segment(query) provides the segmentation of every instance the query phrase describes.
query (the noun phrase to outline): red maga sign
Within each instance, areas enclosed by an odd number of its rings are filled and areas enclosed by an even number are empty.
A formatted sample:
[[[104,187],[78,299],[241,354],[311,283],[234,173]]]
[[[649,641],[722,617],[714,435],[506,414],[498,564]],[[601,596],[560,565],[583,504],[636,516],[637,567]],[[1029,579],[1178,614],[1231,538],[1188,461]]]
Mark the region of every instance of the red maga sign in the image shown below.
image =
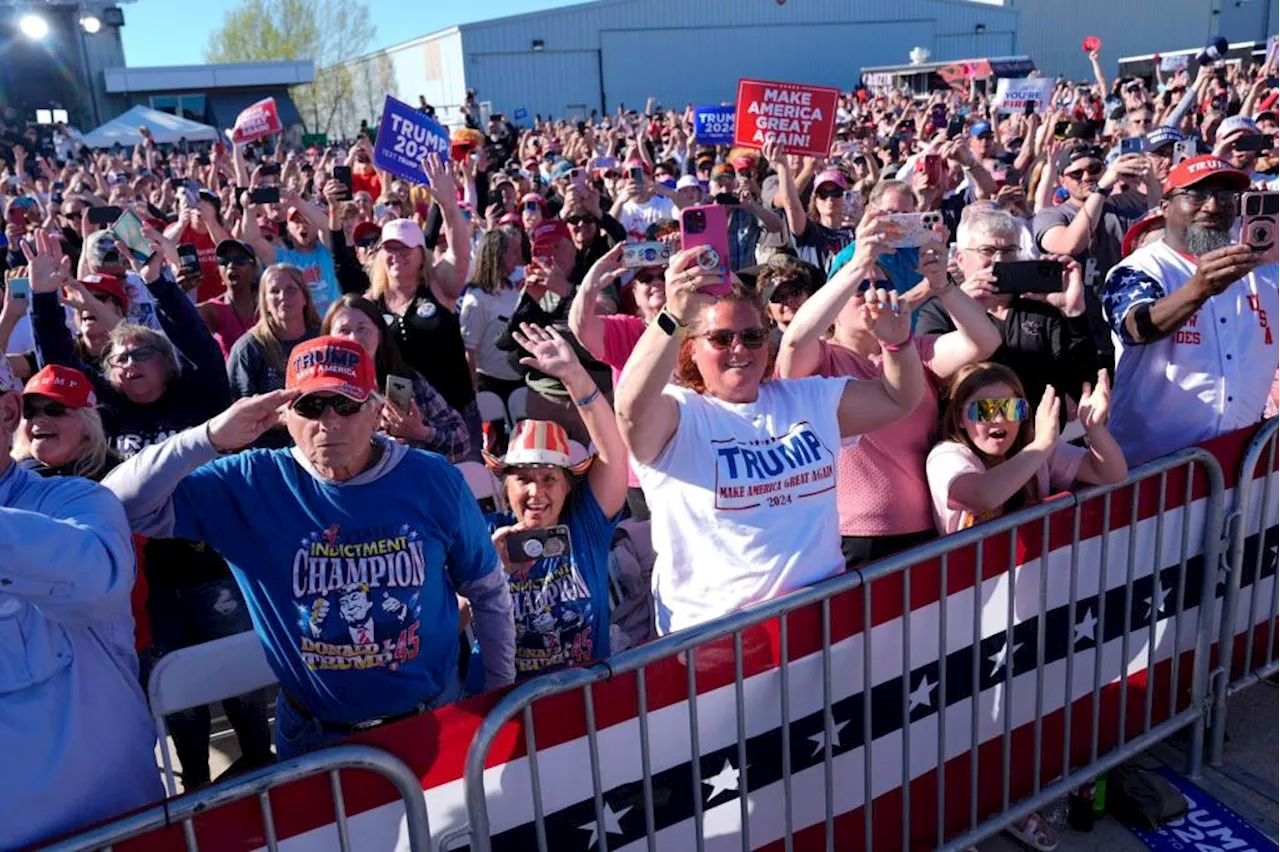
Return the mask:
[[[282,128],[274,98],[268,97],[245,108],[238,116],[232,132],[232,140],[237,143],[247,143],[280,132]]]
[[[833,135],[839,94],[838,88],[743,79],[739,80],[735,126],[735,146],[760,149],[768,139],[777,137],[788,152],[813,156],[828,156]]]

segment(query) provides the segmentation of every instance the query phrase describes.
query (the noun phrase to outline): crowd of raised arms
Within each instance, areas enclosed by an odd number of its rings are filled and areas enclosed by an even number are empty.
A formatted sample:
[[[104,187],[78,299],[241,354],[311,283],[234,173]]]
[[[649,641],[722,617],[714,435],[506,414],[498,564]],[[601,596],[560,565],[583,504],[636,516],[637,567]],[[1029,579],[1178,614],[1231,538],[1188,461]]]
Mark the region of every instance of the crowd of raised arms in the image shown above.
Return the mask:
[[[430,186],[412,185],[376,167],[371,142],[301,149],[276,140],[184,150],[148,142],[127,150],[80,150],[71,131],[43,140],[33,128],[0,127],[6,246],[0,355],[0,753],[11,770],[0,774],[0,848],[19,847],[160,799],[154,728],[140,683],[166,652],[254,629],[280,682],[273,743],[263,694],[224,702],[242,752],[233,773],[268,764],[458,698],[596,659],[763,601],[1076,487],[1124,481],[1133,466],[1268,417],[1275,410],[1277,283],[1274,200],[1277,128],[1275,66],[1204,64],[1157,79],[1109,79],[1094,53],[1095,81],[1057,83],[1043,112],[1002,113],[985,95],[858,90],[842,94],[829,155],[800,157],[771,140],[760,150],[699,145],[692,108],[633,111],[518,128],[499,115],[455,130],[451,157],[423,163]],[[210,713],[201,708],[169,720],[186,790],[209,784]],[[690,243],[692,210],[727,257]],[[1033,814],[1020,828],[1047,845],[1053,833]]]

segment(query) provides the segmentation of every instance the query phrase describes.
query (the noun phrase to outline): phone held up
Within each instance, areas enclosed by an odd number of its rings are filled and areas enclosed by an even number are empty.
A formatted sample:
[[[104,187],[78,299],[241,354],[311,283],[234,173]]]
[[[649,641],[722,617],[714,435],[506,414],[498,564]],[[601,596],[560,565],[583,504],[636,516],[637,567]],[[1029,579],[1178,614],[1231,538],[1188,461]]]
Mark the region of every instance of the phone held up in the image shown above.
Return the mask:
[[[16,300],[29,300],[31,291],[29,279],[24,277],[16,277],[9,280],[7,284],[7,290],[11,299]]]
[[[346,165],[335,165],[332,170],[332,177],[344,185],[345,191],[343,200],[350,200],[353,196],[352,171],[351,167]]]
[[[398,375],[388,374],[385,383],[385,395],[389,402],[404,414],[409,411],[413,394],[413,385],[410,379]]]
[[[934,226],[942,223],[942,214],[936,211],[919,213],[889,214],[882,217],[887,245],[895,249],[909,247],[919,247],[931,239],[939,239],[933,231]]]
[[[1063,268],[1061,262],[1050,260],[1029,260],[1027,261],[996,262],[993,267],[997,292],[1010,295],[1058,293],[1062,291],[1062,276]]]
[[[729,253],[726,210],[723,206],[710,205],[686,207],[680,212],[681,247],[685,250],[696,247],[703,247],[696,264],[705,272],[719,272],[719,280],[715,285],[701,288],[701,292],[716,297],[726,294],[730,289]]]
[[[87,214],[89,224],[97,226],[100,225],[112,225],[122,214],[122,209],[117,206],[95,206],[88,208]]]
[[[183,243],[178,245],[176,250],[179,260],[180,269],[185,271],[190,270],[198,270],[200,265],[197,247],[192,244]]]
[[[259,187],[252,190],[250,194],[250,203],[255,204],[272,204],[279,203],[280,199],[280,189],[276,186],[269,187]]]
[[[523,531],[510,534],[506,541],[508,557],[511,562],[526,562],[542,558],[551,558],[570,555],[570,529],[565,525],[555,525],[548,527]]]
[[[1280,194],[1273,192],[1247,192],[1242,195],[1241,200],[1242,222],[1240,239],[1241,243],[1248,245],[1256,251],[1264,253],[1275,253],[1277,245],[1277,219],[1280,214]]]
[[[622,261],[624,267],[630,269],[646,267],[660,267],[666,265],[670,259],[671,249],[670,245],[663,241],[649,241],[651,242],[628,243],[624,245]]]

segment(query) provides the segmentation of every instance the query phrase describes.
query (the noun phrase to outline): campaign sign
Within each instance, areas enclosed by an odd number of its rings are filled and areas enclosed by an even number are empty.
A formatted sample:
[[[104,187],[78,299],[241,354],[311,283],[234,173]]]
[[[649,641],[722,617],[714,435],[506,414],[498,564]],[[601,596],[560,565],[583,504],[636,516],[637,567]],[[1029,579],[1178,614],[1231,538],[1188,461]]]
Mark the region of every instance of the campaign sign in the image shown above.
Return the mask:
[[[450,137],[448,132],[437,122],[409,105],[387,96],[374,146],[374,163],[377,167],[419,184],[430,184],[421,164],[428,153],[435,153],[447,162],[450,156]]]
[[[526,119],[528,116],[528,110],[525,108],[517,108],[513,113],[513,120],[520,121]]]
[[[840,93],[837,88],[786,83],[739,79],[734,135],[734,145],[760,150],[768,139],[777,138],[788,152],[813,156],[826,156],[829,152],[834,130],[836,110]]]
[[[1156,852],[1246,852],[1273,852],[1278,848],[1250,823],[1190,782],[1166,767],[1160,767],[1157,771],[1178,788],[1186,801],[1187,811],[1183,816],[1163,824],[1153,832],[1131,827],[1130,831]]]
[[[695,142],[713,145],[728,145],[733,143],[734,135],[735,107],[731,105],[718,105],[714,106],[703,106],[695,108]]]
[[[1025,111],[1026,104],[1029,100],[1035,103],[1035,112],[1043,114],[1047,109],[1055,81],[1051,78],[999,78],[994,103],[999,111],[1007,113],[1021,113]]]
[[[241,144],[246,143],[281,132],[282,126],[274,98],[268,97],[253,104],[243,110],[238,116],[231,133],[232,142]]]

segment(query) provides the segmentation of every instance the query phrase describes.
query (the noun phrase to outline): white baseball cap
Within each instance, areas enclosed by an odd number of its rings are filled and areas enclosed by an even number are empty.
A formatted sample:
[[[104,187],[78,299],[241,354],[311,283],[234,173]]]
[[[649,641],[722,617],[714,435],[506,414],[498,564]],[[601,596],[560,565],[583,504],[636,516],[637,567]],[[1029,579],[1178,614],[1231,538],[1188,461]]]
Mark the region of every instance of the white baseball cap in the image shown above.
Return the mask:
[[[383,225],[381,233],[381,244],[393,241],[399,242],[411,248],[425,248],[425,239],[421,227],[412,219],[401,218],[389,221]]]
[[[701,185],[699,181],[695,176],[686,174],[679,178],[676,185],[676,190],[692,187],[701,188]]]
[[[1240,115],[1235,115],[1224,119],[1220,124],[1217,131],[1217,138],[1220,139],[1228,135],[1239,132],[1244,131],[1255,134],[1259,132],[1258,127],[1252,119],[1246,116]]]

